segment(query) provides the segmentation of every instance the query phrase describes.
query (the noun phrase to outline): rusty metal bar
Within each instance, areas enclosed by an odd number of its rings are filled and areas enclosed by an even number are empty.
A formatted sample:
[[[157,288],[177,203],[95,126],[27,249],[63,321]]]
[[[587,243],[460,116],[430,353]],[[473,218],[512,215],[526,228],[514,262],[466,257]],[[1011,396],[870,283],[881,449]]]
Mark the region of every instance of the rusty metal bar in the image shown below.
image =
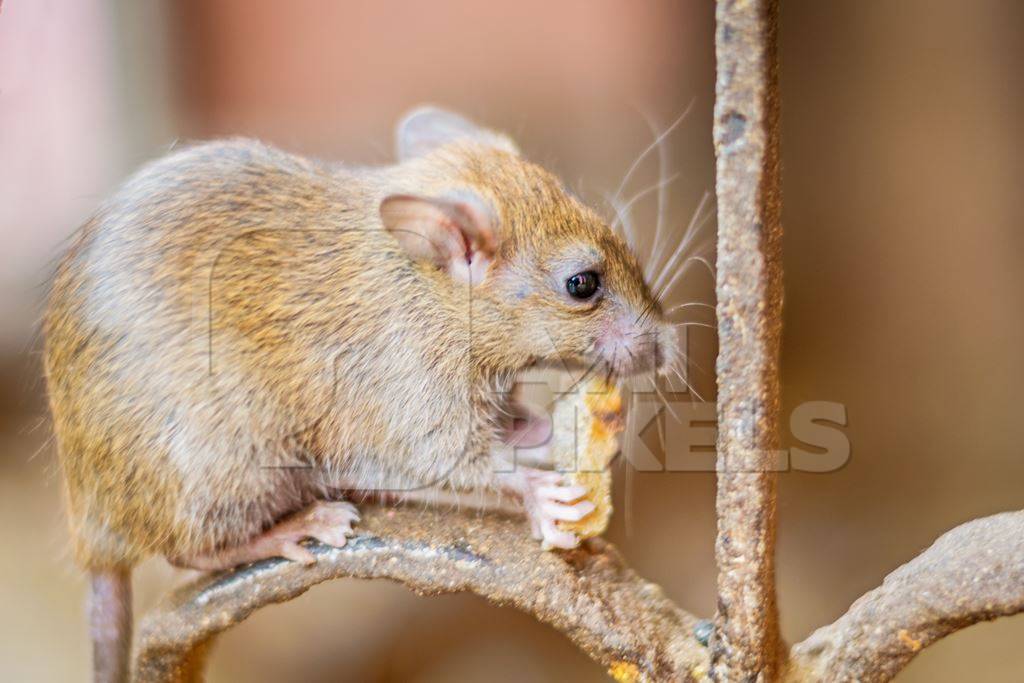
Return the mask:
[[[714,134],[717,161],[718,237],[717,309],[720,347],[717,363],[718,387],[718,474],[716,559],[718,564],[718,609],[711,644],[711,677],[723,681],[775,681],[782,666],[775,591],[774,558],[779,395],[778,356],[781,321],[780,207],[778,159],[777,4],[774,0],[719,0],[716,12],[716,49],[717,69]]]

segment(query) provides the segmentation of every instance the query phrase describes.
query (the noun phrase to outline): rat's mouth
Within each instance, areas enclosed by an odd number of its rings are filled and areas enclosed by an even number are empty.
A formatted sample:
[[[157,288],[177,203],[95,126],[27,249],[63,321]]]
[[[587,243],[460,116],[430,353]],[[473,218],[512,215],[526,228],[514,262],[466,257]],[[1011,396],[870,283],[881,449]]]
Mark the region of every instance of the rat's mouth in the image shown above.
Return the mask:
[[[545,446],[550,439],[552,431],[552,421],[549,413],[523,401],[516,390],[512,395],[505,408],[507,414],[503,420],[502,429],[502,439],[505,443],[518,449],[535,449]]]

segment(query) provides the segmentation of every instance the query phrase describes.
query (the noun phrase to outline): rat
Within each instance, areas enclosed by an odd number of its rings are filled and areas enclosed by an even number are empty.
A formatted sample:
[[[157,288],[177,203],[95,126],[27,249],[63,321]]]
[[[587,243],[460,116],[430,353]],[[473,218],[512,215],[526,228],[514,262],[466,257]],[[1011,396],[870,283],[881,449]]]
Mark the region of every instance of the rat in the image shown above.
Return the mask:
[[[313,564],[305,538],[342,547],[360,518],[356,507],[336,491],[408,491],[428,486],[509,493],[522,500],[534,535],[548,548],[573,548],[579,539],[557,523],[582,519],[594,509],[579,486],[567,485],[557,471],[515,465],[517,446],[544,455],[545,418],[515,401],[515,377],[528,367],[571,361],[616,377],[666,369],[677,354],[677,337],[628,245],[548,171],[525,159],[511,138],[437,107],[421,107],[406,115],[396,127],[397,164],[379,167],[350,167],[303,158],[247,138],[213,141],[177,150],[137,171],[83,226],[56,269],[44,322],[46,375],[75,559],[90,576],[90,620],[96,680],[126,680],[131,634],[131,569],[147,556],[161,555],[177,566],[216,571],[273,556]]]

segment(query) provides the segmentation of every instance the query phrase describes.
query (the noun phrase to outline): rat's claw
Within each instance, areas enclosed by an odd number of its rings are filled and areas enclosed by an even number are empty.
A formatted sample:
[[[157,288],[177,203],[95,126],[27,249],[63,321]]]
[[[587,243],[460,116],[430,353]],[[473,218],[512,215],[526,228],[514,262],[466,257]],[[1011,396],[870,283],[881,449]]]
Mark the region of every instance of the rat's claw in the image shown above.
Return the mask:
[[[323,528],[311,529],[308,537],[313,538],[323,544],[338,548],[344,547],[347,541],[347,538],[353,534],[352,529],[332,528],[327,527]]]
[[[530,468],[523,468],[523,475],[527,481],[535,486],[565,486],[561,473],[549,470],[542,470]]]
[[[594,503],[585,500],[571,505],[565,505],[548,500],[544,500],[540,505],[542,510],[547,517],[557,521],[576,522],[581,520],[596,509]]]
[[[567,503],[577,500],[582,497],[587,493],[587,487],[580,485],[546,485],[537,487],[538,497],[557,501]]]
[[[570,549],[577,547],[579,543],[579,538],[573,533],[559,529],[553,520],[543,520],[541,523],[541,531],[542,547],[546,550],[551,548]]]
[[[319,501],[311,506],[304,514],[306,518],[315,523],[351,527],[351,523],[360,521],[361,517],[356,506],[346,501]]]
[[[587,500],[579,500],[588,490],[583,486],[566,484],[561,474],[557,472],[521,468],[516,477],[509,481],[522,498],[531,524],[531,530],[534,537],[540,539],[544,548],[575,548],[580,540],[575,533],[559,528],[557,521],[577,522],[595,510],[595,504]]]

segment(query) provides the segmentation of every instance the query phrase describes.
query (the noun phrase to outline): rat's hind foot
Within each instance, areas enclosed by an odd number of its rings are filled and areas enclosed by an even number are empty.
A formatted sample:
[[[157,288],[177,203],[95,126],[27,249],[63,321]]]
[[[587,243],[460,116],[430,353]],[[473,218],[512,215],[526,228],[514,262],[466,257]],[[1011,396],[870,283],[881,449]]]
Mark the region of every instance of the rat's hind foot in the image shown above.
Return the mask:
[[[306,509],[286,518],[270,529],[243,545],[221,551],[210,555],[168,559],[177,566],[208,571],[228,569],[238,565],[272,557],[281,557],[307,565],[316,563],[316,555],[299,543],[306,538],[311,538],[331,546],[342,547],[353,533],[352,524],[360,519],[357,507],[345,501],[318,501]]]
[[[282,553],[283,557],[306,564],[315,563],[315,558],[309,550],[299,545],[299,541],[310,538],[334,547],[343,547],[353,533],[352,524],[360,520],[359,512],[353,504],[345,501],[318,501],[306,509],[287,518],[267,532],[277,539],[289,554]]]
[[[504,486],[521,497],[529,519],[534,538],[541,540],[544,548],[575,548],[579,543],[579,538],[575,533],[559,528],[557,521],[575,522],[580,520],[596,508],[589,500],[579,500],[588,492],[584,486],[565,484],[561,473],[523,467],[519,467],[516,471],[502,476]]]

